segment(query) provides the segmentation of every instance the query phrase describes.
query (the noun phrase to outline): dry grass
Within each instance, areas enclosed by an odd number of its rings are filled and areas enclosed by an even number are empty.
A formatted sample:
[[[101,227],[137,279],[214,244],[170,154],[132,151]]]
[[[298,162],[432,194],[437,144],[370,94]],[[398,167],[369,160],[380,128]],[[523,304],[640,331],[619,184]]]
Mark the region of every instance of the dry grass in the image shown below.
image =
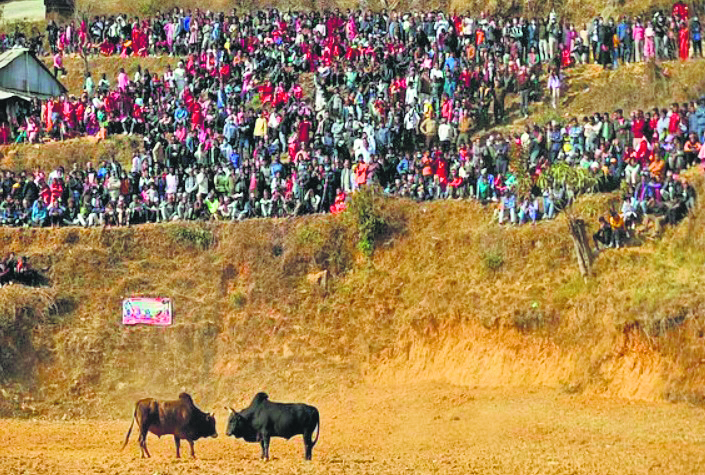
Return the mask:
[[[117,82],[117,76],[121,68],[125,69],[131,79],[139,64],[143,71],[148,70],[161,76],[166,70],[167,64],[175,68],[179,59],[167,56],[140,58],[142,57],[132,57],[122,58],[118,56],[105,57],[101,55],[94,55],[89,57],[88,66],[96,86],[104,73],[114,87]],[[70,55],[64,58],[64,65],[68,72],[68,76],[62,76],[60,80],[68,90],[68,93],[77,97],[82,94],[84,82],[85,64],[83,59],[76,55]],[[43,61],[51,68],[54,59],[47,57]]]
[[[25,144],[0,146],[0,169],[6,169],[18,171],[25,170],[33,170],[38,167],[46,171],[51,170],[58,166],[63,166],[69,171],[74,163],[81,167],[88,162],[92,162],[95,167],[104,160],[115,159],[124,166],[128,166],[131,162],[134,149],[142,143],[138,137],[112,136],[108,140],[99,142],[94,138],[83,138],[43,144]]]
[[[697,99],[702,96],[705,85],[705,60],[691,60],[686,62],[674,61],[647,64],[643,63],[622,65],[616,70],[604,71],[601,66],[592,64],[579,66],[562,71],[566,77],[567,88],[558,110],[553,110],[547,97],[544,102],[530,104],[531,115],[526,120],[520,116],[518,97],[510,96],[507,106],[513,121],[495,129],[503,132],[514,133],[526,124],[545,124],[552,120],[565,120],[572,117],[580,118],[598,112],[602,113],[606,112],[611,113],[620,108],[628,115],[631,111],[641,109],[645,111],[657,107],[661,108],[668,107],[674,102],[680,103]]]
[[[440,202],[420,205],[390,200],[383,209],[386,216],[399,213],[406,218],[406,230],[380,240],[372,261],[365,258],[355,249],[355,236],[339,216],[311,217],[298,220],[256,220],[235,224],[209,224],[187,227],[172,225],[109,230],[3,230],[0,237],[4,249],[22,252],[49,270],[56,295],[70,296],[75,304],[62,315],[63,324],[49,328],[51,359],[38,359],[34,393],[39,413],[54,414],[57,409],[81,417],[128,412],[131,398],[147,392],[166,397],[186,388],[199,393],[205,402],[218,404],[234,392],[248,394],[261,389],[297,396],[329,393],[342,384],[356,384],[364,373],[378,381],[440,380],[462,385],[512,386],[541,385],[640,399],[683,399],[700,402],[705,374],[699,367],[703,278],[700,271],[705,260],[702,211],[660,241],[642,247],[604,253],[597,261],[597,276],[587,285],[580,280],[564,218],[535,227],[499,228],[490,222],[490,211],[473,202]],[[170,329],[125,328],[120,325],[121,298],[134,295],[173,297],[176,323]],[[606,208],[609,197],[592,197],[581,202],[578,211],[591,222]],[[332,271],[332,283],[325,289],[308,282],[306,274],[324,269]],[[488,254],[502,257],[489,266]]]
[[[701,96],[705,82],[703,78],[705,73],[705,61],[693,60],[688,62],[672,61],[659,64],[630,64],[613,71],[604,72],[597,66],[583,66],[569,72],[571,77],[568,97],[565,104],[566,112],[573,114],[584,114],[599,111],[612,111],[620,107],[627,112],[641,108],[645,110],[654,106],[665,107],[674,102],[682,102],[695,99]]]

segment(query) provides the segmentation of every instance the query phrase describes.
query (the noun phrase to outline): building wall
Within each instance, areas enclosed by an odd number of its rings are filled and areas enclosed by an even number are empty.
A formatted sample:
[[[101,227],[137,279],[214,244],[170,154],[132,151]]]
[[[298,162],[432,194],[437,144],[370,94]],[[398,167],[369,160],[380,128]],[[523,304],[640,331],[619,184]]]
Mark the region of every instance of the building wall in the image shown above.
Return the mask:
[[[0,88],[4,88],[24,92],[46,96],[57,96],[62,94],[60,87],[49,73],[33,58],[27,54],[17,58],[5,67],[0,70]]]

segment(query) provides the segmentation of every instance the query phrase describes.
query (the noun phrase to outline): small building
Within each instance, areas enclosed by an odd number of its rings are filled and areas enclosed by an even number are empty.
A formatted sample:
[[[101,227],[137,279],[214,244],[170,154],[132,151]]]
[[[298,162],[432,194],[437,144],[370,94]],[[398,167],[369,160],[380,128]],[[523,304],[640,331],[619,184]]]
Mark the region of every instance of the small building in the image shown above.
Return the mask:
[[[0,121],[4,122],[9,118],[16,117],[21,108],[29,106],[29,102],[34,98],[45,99],[61,95],[67,92],[66,87],[55,77],[44,63],[24,48],[9,49],[0,55]]]

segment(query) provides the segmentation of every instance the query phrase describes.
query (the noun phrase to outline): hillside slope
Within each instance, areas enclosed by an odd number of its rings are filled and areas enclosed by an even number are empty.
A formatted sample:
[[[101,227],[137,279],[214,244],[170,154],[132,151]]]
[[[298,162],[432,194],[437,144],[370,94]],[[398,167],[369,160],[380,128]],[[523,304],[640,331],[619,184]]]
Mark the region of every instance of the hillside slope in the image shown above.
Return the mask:
[[[52,286],[39,293],[17,286],[0,288],[3,321],[27,320],[34,329],[22,348],[22,360],[6,378],[0,408],[5,413],[87,416],[125,414],[134,399],[145,395],[170,396],[187,389],[209,404],[246,399],[256,390],[273,390],[289,399],[334,393],[339,387],[367,382],[437,380],[468,386],[544,386],[640,399],[703,400],[703,338],[705,218],[702,209],[660,240],[638,247],[604,252],[597,260],[595,277],[586,285],[578,274],[564,218],[534,227],[500,228],[490,222],[491,211],[471,202],[412,203],[401,201],[380,201],[378,213],[396,223],[395,230],[381,239],[371,261],[359,254],[348,217],[321,216],[295,220],[256,220],[234,224],[144,226],[130,229],[1,230],[2,250],[28,254],[36,268],[47,268]],[[121,298],[134,295],[173,297],[176,323],[170,328],[127,328],[120,325]],[[591,222],[605,209],[608,196],[581,201],[579,212]],[[331,276],[326,287],[311,282],[306,275],[327,269]]]

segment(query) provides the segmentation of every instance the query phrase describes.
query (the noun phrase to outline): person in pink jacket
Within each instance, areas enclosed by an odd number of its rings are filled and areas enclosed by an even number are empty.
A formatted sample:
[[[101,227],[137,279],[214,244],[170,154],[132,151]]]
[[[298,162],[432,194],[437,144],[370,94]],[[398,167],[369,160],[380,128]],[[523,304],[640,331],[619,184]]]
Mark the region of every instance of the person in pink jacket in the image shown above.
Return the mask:
[[[647,22],[647,25],[644,32],[644,61],[647,61],[655,57],[655,33],[653,28],[651,22]]]
[[[642,61],[642,58],[644,50],[644,37],[645,30],[639,18],[637,18],[635,23],[633,27],[633,34],[635,57],[635,61],[638,62]]]
[[[119,73],[117,77],[118,87],[121,92],[125,93],[129,84],[129,78],[124,69],[125,68],[120,68],[120,69]]]

